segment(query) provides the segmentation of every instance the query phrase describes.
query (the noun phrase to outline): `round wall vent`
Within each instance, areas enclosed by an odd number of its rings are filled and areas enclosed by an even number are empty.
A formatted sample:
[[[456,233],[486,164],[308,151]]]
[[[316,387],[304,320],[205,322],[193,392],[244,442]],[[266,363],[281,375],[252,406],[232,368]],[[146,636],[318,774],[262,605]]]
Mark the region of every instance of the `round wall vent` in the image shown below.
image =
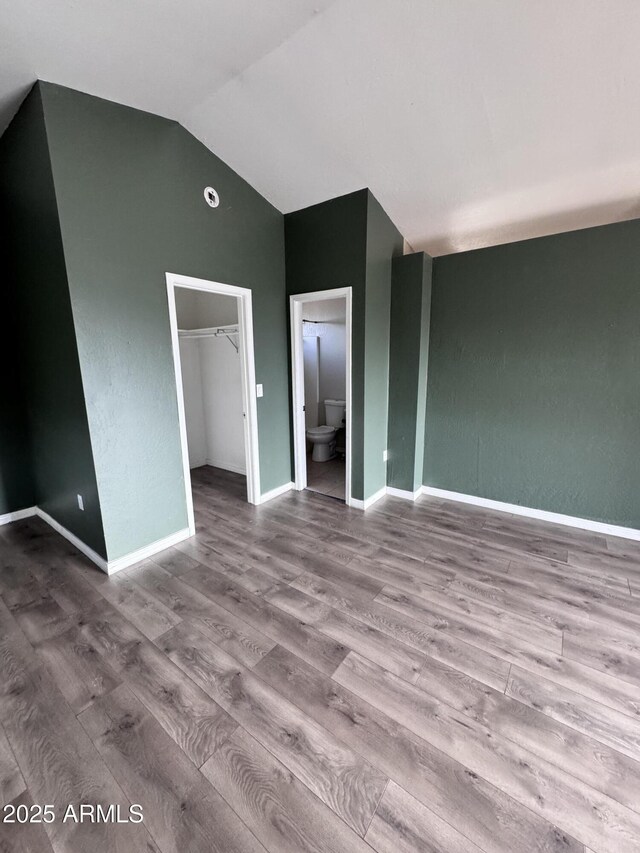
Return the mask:
[[[212,187],[209,186],[204,189],[204,196],[205,200],[210,207],[215,208],[219,206],[220,201],[219,196],[216,190]]]

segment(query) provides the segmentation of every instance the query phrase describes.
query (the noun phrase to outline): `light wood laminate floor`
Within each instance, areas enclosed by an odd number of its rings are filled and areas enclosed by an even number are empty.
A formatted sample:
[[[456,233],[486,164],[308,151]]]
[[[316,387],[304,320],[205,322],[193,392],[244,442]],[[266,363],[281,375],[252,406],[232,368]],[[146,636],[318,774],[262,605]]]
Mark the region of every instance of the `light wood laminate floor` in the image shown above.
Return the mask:
[[[247,852],[364,851],[383,853],[639,853],[640,843],[640,548],[639,544],[428,498],[411,503],[387,497],[364,514],[316,494],[292,492],[257,509],[245,504],[243,479],[208,467],[193,471],[198,536],[109,579],[37,518],[0,527],[0,783],[3,803],[55,805],[57,820],[49,825],[0,825],[0,851]],[[82,803],[143,806],[143,824],[62,823],[65,806]]]

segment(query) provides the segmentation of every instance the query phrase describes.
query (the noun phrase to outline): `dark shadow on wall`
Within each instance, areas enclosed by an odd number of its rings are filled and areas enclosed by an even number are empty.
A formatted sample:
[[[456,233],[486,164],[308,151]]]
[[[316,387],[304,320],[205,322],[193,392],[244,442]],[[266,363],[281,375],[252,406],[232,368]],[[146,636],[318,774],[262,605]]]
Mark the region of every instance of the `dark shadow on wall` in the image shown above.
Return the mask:
[[[0,97],[0,135],[5,131],[19,110],[23,102],[28,95],[36,81],[35,79],[27,85],[18,87],[3,97]]]
[[[101,556],[107,557],[74,328],[40,89],[35,85],[0,142],[0,195],[8,212],[5,234],[12,292],[15,298],[16,336],[11,364],[18,362],[25,406],[21,407],[19,394],[14,408],[15,420],[9,426],[9,447],[12,435],[25,431],[20,415],[26,409],[32,466],[33,496],[29,503],[34,503]],[[19,483],[29,467],[21,438],[20,470],[12,469]],[[84,511],[78,505],[78,494],[84,499]]]
[[[35,492],[24,390],[23,362],[21,357],[18,336],[20,325],[15,304],[14,279],[11,266],[11,258],[5,241],[3,247],[3,268],[5,272],[4,285],[2,292],[3,307],[0,326],[0,360],[3,365],[2,402],[0,406],[0,516],[33,506],[35,502]],[[4,199],[0,197],[0,214],[3,222],[7,223],[9,213],[4,204]]]

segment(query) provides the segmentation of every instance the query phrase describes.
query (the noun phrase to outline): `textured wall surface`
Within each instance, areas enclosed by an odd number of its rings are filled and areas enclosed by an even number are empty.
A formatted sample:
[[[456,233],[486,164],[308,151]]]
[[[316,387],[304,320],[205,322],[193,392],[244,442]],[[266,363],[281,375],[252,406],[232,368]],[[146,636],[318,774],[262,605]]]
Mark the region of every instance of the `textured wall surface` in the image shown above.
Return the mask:
[[[387,485],[413,493],[422,483],[424,451],[425,414],[430,317],[432,259],[423,252],[394,258],[392,281],[389,386],[389,461],[387,469]]]
[[[40,88],[35,86],[1,141],[1,193],[10,215],[5,221],[5,238],[10,257],[10,280],[15,292],[21,344],[11,359],[21,371],[28,422],[27,427],[19,420],[17,428],[30,436],[31,466],[21,441],[18,445],[17,464],[27,485],[32,473],[33,494],[23,493],[19,502],[38,505],[71,532],[104,557],[106,553],[92,452],[70,300],[43,114]],[[84,512],[78,508],[77,493],[83,496]]]
[[[187,522],[165,278],[166,271],[252,288],[257,382],[264,384],[264,397],[258,401],[261,488],[264,492],[291,480],[286,331],[283,216],[236,174],[178,125],[165,119],[50,84],[41,84],[57,200],[109,558],[114,559],[186,527]],[[214,210],[205,205],[202,189],[211,184],[220,193],[221,206]]]
[[[640,242],[640,220],[439,258],[434,262],[434,271],[425,453],[425,484],[540,509],[640,528]]]

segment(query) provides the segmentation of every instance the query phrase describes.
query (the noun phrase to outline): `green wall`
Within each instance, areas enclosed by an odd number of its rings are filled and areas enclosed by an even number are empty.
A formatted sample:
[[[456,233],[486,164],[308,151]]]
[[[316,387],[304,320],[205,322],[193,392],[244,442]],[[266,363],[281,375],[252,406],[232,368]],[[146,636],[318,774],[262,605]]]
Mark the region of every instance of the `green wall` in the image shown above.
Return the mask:
[[[8,448],[18,447],[18,455],[13,461],[13,475],[21,479],[11,501],[24,505],[35,503],[102,556],[106,555],[105,544],[71,307],[44,121],[40,88],[35,86],[0,142],[0,191],[5,209],[11,214],[4,220],[9,259],[9,285],[13,291],[20,342],[10,362],[18,369],[26,403],[26,423],[14,401],[15,429],[22,432],[22,442],[10,433]],[[85,510],[78,509],[77,494],[83,495]],[[24,437],[28,432],[31,450],[28,455]],[[6,468],[3,457],[3,481]]]
[[[438,258],[434,270],[425,454],[425,483],[439,488],[640,529],[640,240],[640,220],[627,222]]]
[[[253,292],[256,374],[266,393],[258,402],[261,485],[263,493],[291,480],[291,465],[286,294],[353,287],[353,497],[365,500],[386,484],[413,491],[421,478],[426,485],[640,529],[640,220],[438,258],[433,265],[433,293],[430,301],[431,261],[422,254],[402,257],[402,238],[371,193],[366,189],[284,216],[175,122],[49,84],[37,83],[0,143],[0,203],[6,230],[2,248],[6,271],[0,352],[14,368],[5,379],[0,417],[0,514],[37,504],[100,554],[113,560],[187,526],[165,277],[167,271],[249,287]],[[211,211],[201,196],[206,184],[220,191],[221,207]],[[76,494],[84,496],[85,512],[78,510]],[[388,446],[389,466],[381,459]]]
[[[364,496],[369,498],[387,485],[387,464],[382,456],[388,448],[390,317],[392,270],[392,260],[403,253],[403,240],[402,236],[372,194],[367,192],[368,203],[365,332],[364,453]]]
[[[387,472],[387,485],[414,493],[422,484],[423,469],[428,356],[430,321],[432,260],[423,252],[394,258],[392,270],[389,399],[389,460]]]
[[[367,218],[367,190],[361,190],[356,192],[285,215],[286,253],[286,286],[288,295],[352,286],[352,496],[362,501],[364,492],[364,336]]]
[[[352,291],[352,496],[358,500],[365,500],[385,484],[385,464],[381,457],[386,447],[391,261],[393,254],[402,252],[402,238],[371,193],[365,189],[285,215],[287,294],[319,291],[350,286]]]
[[[168,271],[251,288],[253,293],[256,381],[264,385],[264,397],[258,400],[261,489],[265,492],[291,480],[284,268],[284,232],[282,215],[212,153],[174,122],[44,82],[41,89],[84,387],[109,559],[114,559],[187,527],[187,522],[165,276]],[[214,210],[205,205],[202,189],[211,184],[220,194],[221,206]]]

